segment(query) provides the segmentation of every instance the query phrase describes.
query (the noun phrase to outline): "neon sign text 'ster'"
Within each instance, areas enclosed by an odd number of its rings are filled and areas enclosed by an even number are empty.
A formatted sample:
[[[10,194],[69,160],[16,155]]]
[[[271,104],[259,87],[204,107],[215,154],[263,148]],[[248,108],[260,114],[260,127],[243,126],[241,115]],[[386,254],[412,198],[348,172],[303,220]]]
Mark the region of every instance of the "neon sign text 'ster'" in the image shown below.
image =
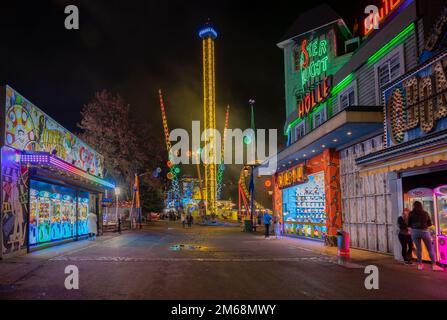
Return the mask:
[[[323,39],[322,40],[316,39],[312,41],[308,42],[308,40],[304,39],[301,44],[301,51],[299,64],[301,73],[302,86],[304,87],[308,81],[314,78],[319,76],[327,71],[328,67],[328,44],[327,40]]]

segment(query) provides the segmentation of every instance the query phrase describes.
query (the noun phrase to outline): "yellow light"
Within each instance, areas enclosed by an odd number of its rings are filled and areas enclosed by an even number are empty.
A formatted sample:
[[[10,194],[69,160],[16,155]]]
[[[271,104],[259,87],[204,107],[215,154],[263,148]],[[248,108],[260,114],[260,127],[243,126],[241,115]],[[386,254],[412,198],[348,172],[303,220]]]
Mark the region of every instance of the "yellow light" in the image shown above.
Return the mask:
[[[217,141],[213,135],[208,134],[207,129],[216,129],[215,106],[215,73],[214,50],[214,41],[210,35],[202,40],[203,68],[204,116],[204,120],[205,140],[211,148],[210,148],[209,153],[205,155],[208,164],[204,164],[205,180],[205,198],[207,209],[207,214],[216,213],[217,215],[217,183],[216,164]]]

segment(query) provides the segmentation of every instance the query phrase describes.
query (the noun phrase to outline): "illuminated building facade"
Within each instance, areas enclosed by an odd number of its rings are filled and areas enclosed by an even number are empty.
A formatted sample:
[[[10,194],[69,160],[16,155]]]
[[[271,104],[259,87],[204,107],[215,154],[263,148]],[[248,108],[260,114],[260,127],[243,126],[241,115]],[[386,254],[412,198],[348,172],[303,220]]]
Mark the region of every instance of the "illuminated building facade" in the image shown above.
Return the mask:
[[[84,238],[88,233],[88,214],[93,213],[97,215],[99,231],[102,225],[102,199],[107,190],[111,190],[116,186],[103,178],[104,161],[102,156],[39,109],[11,87],[0,87],[1,116],[3,136],[1,142],[1,197],[2,201],[0,231],[2,247],[0,257],[5,258],[54,245]]]
[[[326,4],[301,15],[278,45],[284,52],[285,60],[286,118],[284,130],[289,145],[278,154],[278,170],[272,177],[273,195],[273,209],[283,217],[285,233],[292,236],[324,239],[327,245],[334,245],[337,228],[348,232],[351,247],[392,254],[399,260],[401,252],[396,230],[396,222],[403,209],[420,197],[436,223],[433,232],[440,260],[442,255],[442,244],[447,243],[445,217],[447,198],[444,187],[447,183],[445,143],[439,140],[445,130],[445,119],[447,112],[439,95],[445,86],[445,70],[441,67],[445,57],[445,16],[437,19],[435,12],[447,12],[443,7],[443,1],[386,1],[379,9],[379,30],[361,30],[356,34],[351,34],[340,17]],[[414,159],[414,149],[409,148],[413,142],[421,154],[419,159]],[[428,101],[418,105],[421,93]],[[364,12],[359,12],[359,18],[368,19]],[[307,193],[321,189],[316,195]],[[319,171],[325,173],[323,177],[318,176]],[[321,201],[325,196],[326,204]]]
[[[203,88],[204,134],[206,146],[202,151],[203,152],[202,159],[204,159],[205,185],[205,199],[207,210],[207,216],[213,213],[217,214],[217,154],[221,151],[218,147],[217,140],[209,130],[216,129],[216,123],[215,74],[215,40],[217,37],[217,33],[211,25],[207,24],[204,28],[200,30],[199,35],[202,41],[203,75]]]

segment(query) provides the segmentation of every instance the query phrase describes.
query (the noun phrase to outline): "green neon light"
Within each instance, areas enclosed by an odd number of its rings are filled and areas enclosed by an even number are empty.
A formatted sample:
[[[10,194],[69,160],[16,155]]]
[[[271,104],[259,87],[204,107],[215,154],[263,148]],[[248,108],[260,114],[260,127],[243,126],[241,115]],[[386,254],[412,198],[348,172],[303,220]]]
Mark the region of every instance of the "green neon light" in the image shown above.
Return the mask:
[[[314,78],[319,76],[324,73],[328,71],[328,63],[329,59],[328,54],[328,43],[326,39],[318,40],[320,39],[316,39],[312,41],[307,45],[301,48],[302,51],[300,55],[300,66],[302,85],[304,87],[308,81]],[[307,66],[303,68],[303,64],[307,64]],[[307,44],[303,41],[303,45]]]
[[[411,34],[411,32],[415,30],[415,26],[414,23],[411,23],[403,30],[398,34],[390,41],[375,53],[367,60],[367,64],[370,65],[375,63],[391,51],[394,47]],[[336,95],[346,88],[354,79],[354,74],[352,73],[345,78],[333,87],[329,101],[330,105]],[[302,119],[298,118],[291,122],[284,133],[287,136],[292,127],[299,123]]]
[[[351,83],[354,78],[354,74],[352,73],[351,73],[347,76],[335,86],[333,88],[331,91],[331,95],[334,96],[336,95],[343,90]]]
[[[343,90],[352,82],[354,78],[354,75],[352,72],[335,86],[333,88],[331,91],[331,96],[328,100],[331,105],[334,98],[337,94]],[[284,134],[286,137],[293,126],[294,127],[297,124],[303,119],[299,118],[298,118],[289,124]],[[321,109],[321,104],[312,114],[317,111]]]
[[[402,31],[397,35],[390,41],[370,57],[367,61],[369,65],[375,63],[392,50],[401,40],[406,38],[415,28],[414,23],[412,23],[409,25]]]

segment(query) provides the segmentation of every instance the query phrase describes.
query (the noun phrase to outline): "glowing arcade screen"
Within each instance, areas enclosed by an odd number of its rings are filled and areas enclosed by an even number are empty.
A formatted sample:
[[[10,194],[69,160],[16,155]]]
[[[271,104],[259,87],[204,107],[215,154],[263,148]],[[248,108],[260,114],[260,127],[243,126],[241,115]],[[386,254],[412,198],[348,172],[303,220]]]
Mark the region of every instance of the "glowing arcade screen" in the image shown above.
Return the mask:
[[[77,235],[83,235],[88,233],[87,228],[87,215],[89,208],[89,194],[80,192],[78,199],[76,196],[76,191],[71,189],[38,181],[31,180],[30,185],[30,209],[29,232],[29,245],[32,246],[59,240],[68,239]],[[78,201],[78,206],[79,214],[78,221],[76,224],[76,201]]]

